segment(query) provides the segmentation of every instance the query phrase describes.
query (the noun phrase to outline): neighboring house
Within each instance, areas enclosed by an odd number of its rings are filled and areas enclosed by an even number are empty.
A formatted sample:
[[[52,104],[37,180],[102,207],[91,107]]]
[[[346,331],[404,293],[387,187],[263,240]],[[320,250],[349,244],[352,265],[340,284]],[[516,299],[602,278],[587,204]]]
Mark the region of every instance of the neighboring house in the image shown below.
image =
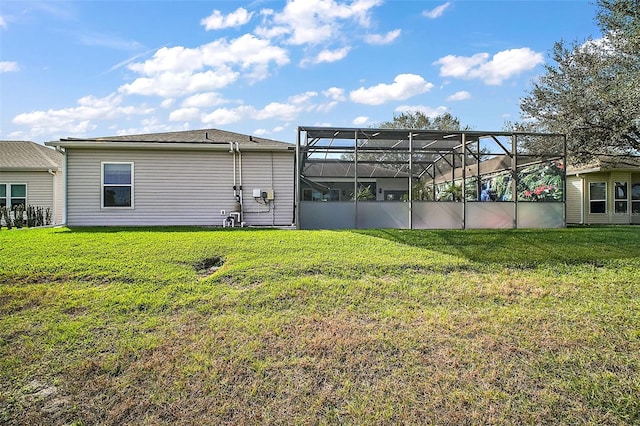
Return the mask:
[[[401,201],[407,198],[408,194],[407,173],[399,171],[378,165],[358,164],[358,193],[354,185],[354,179],[355,165],[345,162],[337,162],[335,163],[313,163],[304,168],[301,185],[302,201],[353,201],[354,194],[360,194],[361,201],[365,192],[370,199],[380,201]]]
[[[640,157],[624,157],[602,156],[591,164],[578,167],[567,167],[567,223],[578,224],[640,224]]]
[[[51,209],[51,219],[53,224],[59,224],[63,221],[64,186],[62,164],[63,166],[63,156],[55,150],[30,141],[0,141],[0,206],[5,206],[11,208],[21,204],[25,206],[34,206]]]
[[[65,222],[68,226],[153,225],[229,225],[232,218],[235,225],[292,225],[294,220],[294,145],[282,142],[214,129],[82,139],[69,138],[46,143],[64,153],[67,189]]]

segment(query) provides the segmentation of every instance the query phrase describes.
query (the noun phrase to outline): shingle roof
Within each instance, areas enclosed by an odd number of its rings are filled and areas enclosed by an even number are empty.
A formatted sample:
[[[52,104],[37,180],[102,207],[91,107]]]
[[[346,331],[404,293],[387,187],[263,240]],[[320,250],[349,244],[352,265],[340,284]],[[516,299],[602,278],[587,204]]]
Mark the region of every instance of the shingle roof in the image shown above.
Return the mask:
[[[111,142],[116,143],[120,142],[127,143],[178,143],[203,144],[221,144],[238,143],[240,149],[249,149],[253,147],[281,149],[293,148],[294,144],[264,138],[216,129],[201,129],[199,130],[194,130],[171,132],[131,135],[102,137],[94,138],[62,138],[60,142]]]
[[[62,164],[63,158],[62,154],[48,147],[29,141],[0,141],[0,170],[55,170],[59,169]]]
[[[635,170],[640,169],[640,156],[624,155],[599,155],[593,162],[585,164],[571,165],[567,168],[567,173],[571,174],[606,171],[619,170]]]

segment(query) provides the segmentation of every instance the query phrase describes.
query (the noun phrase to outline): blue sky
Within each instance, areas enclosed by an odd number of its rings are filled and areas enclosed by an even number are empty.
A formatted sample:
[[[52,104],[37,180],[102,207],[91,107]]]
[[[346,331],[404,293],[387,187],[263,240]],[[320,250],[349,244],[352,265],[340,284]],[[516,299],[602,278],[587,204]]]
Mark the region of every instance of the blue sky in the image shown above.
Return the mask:
[[[476,130],[502,130],[505,120],[519,120],[519,100],[542,70],[555,40],[581,41],[590,36],[599,37],[592,0],[413,1],[388,0],[190,1],[62,1],[3,1],[0,5],[0,139],[45,141],[68,137],[89,137],[215,128],[294,142],[298,125],[327,125],[345,127],[371,127],[405,110],[419,110],[431,116],[449,112]]]

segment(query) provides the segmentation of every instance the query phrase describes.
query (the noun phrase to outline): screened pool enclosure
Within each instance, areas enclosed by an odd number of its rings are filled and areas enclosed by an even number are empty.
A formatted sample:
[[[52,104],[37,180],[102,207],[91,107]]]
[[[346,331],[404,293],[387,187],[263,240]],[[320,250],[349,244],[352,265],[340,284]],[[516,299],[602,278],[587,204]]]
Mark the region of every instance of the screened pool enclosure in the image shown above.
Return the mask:
[[[296,216],[299,229],[386,228],[419,229],[509,228],[556,228],[565,226],[565,180],[566,138],[559,134],[462,131],[441,131],[398,129],[369,129],[314,127],[299,127],[296,150]]]

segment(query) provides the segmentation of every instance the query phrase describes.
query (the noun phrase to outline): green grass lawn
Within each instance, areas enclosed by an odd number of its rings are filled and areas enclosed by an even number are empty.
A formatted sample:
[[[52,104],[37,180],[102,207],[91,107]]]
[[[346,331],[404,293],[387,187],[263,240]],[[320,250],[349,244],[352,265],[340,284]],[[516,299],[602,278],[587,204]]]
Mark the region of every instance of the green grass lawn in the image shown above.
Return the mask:
[[[410,231],[401,230],[302,231],[177,228],[123,228],[0,230],[0,424],[460,424],[640,424],[640,226],[544,230]]]

